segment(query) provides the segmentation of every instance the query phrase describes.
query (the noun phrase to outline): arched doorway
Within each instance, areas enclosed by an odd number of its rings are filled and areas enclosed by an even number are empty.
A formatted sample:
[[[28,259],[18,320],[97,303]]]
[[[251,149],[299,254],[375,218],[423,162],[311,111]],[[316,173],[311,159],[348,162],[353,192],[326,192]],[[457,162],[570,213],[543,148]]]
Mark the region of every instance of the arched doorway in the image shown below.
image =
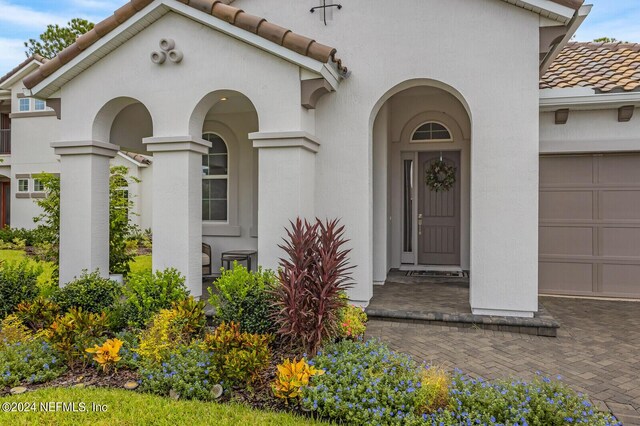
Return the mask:
[[[470,271],[470,190],[471,122],[467,107],[459,93],[441,83],[428,81],[406,82],[391,90],[380,100],[372,127],[373,153],[373,195],[374,283],[384,283],[390,269],[445,271]],[[447,187],[432,188],[426,178],[441,169],[437,165],[445,165],[444,170],[449,172]],[[439,171],[439,179],[446,177]]]

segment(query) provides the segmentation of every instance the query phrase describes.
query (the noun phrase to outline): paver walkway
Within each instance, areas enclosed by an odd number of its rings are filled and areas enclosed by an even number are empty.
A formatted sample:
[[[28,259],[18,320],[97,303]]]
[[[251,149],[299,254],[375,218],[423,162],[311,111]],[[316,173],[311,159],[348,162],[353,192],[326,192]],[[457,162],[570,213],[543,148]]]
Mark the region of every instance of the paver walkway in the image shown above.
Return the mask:
[[[598,407],[612,411],[625,425],[640,425],[640,303],[612,301],[543,297],[541,301],[549,312],[561,323],[557,338],[534,336],[469,328],[457,328],[420,324],[373,321],[369,323],[367,335],[385,341],[394,349],[410,354],[418,359],[452,368],[456,367],[471,375],[491,379],[514,377],[531,379],[537,371],[549,377],[562,376],[562,380],[576,390],[587,393]]]

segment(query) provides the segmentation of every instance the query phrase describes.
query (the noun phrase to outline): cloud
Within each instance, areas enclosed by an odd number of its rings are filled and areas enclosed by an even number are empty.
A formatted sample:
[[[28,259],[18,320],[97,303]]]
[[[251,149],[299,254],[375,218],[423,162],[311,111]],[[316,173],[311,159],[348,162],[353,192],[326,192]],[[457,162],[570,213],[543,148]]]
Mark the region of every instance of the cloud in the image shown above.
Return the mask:
[[[2,12],[0,15],[0,23],[18,25],[24,28],[44,29],[48,24],[63,24],[67,22],[67,19],[60,15],[53,13],[41,11],[37,11],[24,6],[13,4],[11,2],[4,0],[0,0],[0,8]]]
[[[22,40],[7,38],[0,38],[0,76],[13,68],[26,59],[24,44]]]
[[[640,8],[636,2],[637,0],[630,1],[626,0],[617,0],[613,2],[606,0],[598,0],[593,2],[594,6],[590,14],[578,30],[575,38],[580,41],[590,41],[597,38],[604,37],[615,38],[622,41],[636,42],[640,42],[640,28],[637,23],[640,22]]]

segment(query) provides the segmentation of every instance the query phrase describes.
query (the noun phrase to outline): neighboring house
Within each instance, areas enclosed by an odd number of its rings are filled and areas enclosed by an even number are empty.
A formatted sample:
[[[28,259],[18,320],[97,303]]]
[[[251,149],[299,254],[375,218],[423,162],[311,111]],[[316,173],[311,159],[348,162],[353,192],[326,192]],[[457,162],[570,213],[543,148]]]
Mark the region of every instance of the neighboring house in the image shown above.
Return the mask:
[[[329,0],[326,9],[309,10],[323,2],[262,0],[213,1],[209,0],[132,0],[55,58],[36,68],[14,90],[45,101],[58,112],[56,133],[37,137],[53,147],[62,176],[61,281],[65,282],[84,269],[108,270],[106,167],[119,149],[153,156],[153,178],[141,192],[143,210],[151,210],[154,268],[176,267],[186,275],[190,292],[201,295],[201,240],[212,244],[214,263],[222,250],[257,249],[260,265],[276,269],[285,228],[294,217],[342,218],[350,242],[355,284],[349,298],[366,305],[376,283],[383,284],[390,268],[464,270],[470,273],[470,303],[473,313],[531,317],[538,309],[538,290],[551,293],[639,297],[640,248],[640,154],[640,117],[630,117],[640,103],[635,46],[566,44],[591,10],[579,0],[409,0],[397,2],[355,0],[339,9]],[[433,192],[424,183],[425,170],[437,159],[456,167],[455,185],[447,191]]]
[[[23,94],[24,86],[21,80],[47,61],[38,55],[27,59],[0,79],[0,160],[0,226],[10,226],[18,228],[35,228],[34,217],[42,212],[34,201],[44,196],[44,189],[38,177],[42,173],[60,174],[60,161],[49,144],[58,138],[62,122],[55,111],[56,103],[27,97]],[[144,229],[151,228],[150,200],[143,197],[144,187],[151,185],[150,157],[120,151],[111,161],[111,165],[122,165],[127,167],[130,175],[142,182],[129,184],[127,191],[134,201],[134,207],[130,213],[132,222]]]

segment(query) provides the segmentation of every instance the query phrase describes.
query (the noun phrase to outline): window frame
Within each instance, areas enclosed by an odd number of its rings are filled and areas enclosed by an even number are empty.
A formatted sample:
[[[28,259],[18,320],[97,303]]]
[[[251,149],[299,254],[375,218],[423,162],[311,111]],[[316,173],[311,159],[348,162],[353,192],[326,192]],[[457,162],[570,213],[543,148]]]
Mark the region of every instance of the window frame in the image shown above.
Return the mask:
[[[202,181],[207,180],[226,180],[226,198],[224,199],[226,208],[226,219],[222,220],[211,219],[209,214],[209,219],[204,219],[204,210],[203,213],[203,223],[216,224],[230,224],[230,192],[231,168],[229,144],[220,134],[219,132],[211,131],[202,131],[202,139],[209,140],[204,138],[207,135],[215,135],[225,144],[226,154],[216,153],[211,153],[203,154],[203,156],[207,156],[226,155],[226,174],[222,175],[218,174],[216,175],[202,174]],[[201,200],[204,204],[205,198],[204,190],[202,193]],[[206,198],[209,202],[213,200],[210,198]]]
[[[25,178],[20,178],[18,179],[17,180],[17,193],[29,193],[29,180],[31,179]],[[21,183],[24,183],[22,182],[26,182],[26,189],[21,189]]]
[[[411,143],[441,143],[445,142],[450,143],[454,142],[453,134],[450,128],[442,122],[434,120],[429,120],[422,123],[415,127],[411,133],[409,141]],[[420,128],[429,124],[436,124],[443,127],[447,132],[450,138],[438,139],[414,139],[415,135]],[[433,132],[433,130],[430,131]]]
[[[20,98],[18,101],[18,111],[21,112],[27,112],[31,111],[31,98]],[[26,109],[23,109],[23,105],[25,104],[26,101]]]
[[[45,111],[47,108],[46,101],[38,99],[33,99],[33,111]],[[37,107],[41,104],[42,108]]]
[[[33,178],[33,192],[40,193],[44,193],[45,191],[45,187],[40,178]],[[42,186],[41,187],[41,189],[38,189],[38,185]]]

